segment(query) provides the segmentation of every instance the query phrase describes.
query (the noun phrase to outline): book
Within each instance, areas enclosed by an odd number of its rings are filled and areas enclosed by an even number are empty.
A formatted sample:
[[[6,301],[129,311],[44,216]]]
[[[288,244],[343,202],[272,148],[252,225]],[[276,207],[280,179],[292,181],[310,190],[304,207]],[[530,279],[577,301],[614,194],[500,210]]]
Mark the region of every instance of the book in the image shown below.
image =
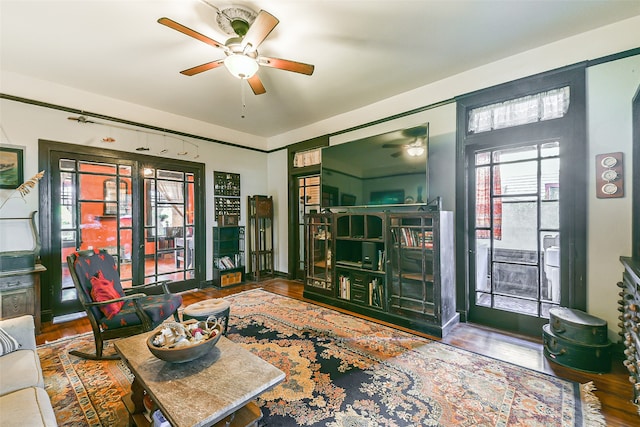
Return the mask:
[[[235,264],[233,260],[229,257],[227,256],[223,256],[225,257],[221,257],[218,261],[218,266],[220,270],[230,269],[235,268]]]
[[[156,410],[153,414],[152,416],[153,422],[153,427],[171,427],[171,425],[166,419],[160,410]]]
[[[350,277],[345,275],[340,275],[339,278],[339,284],[340,298],[345,299],[350,299]]]
[[[431,231],[423,231],[425,232],[421,232],[417,233],[417,237],[416,241],[419,246],[424,247],[428,249],[433,249],[433,232]]]
[[[385,251],[383,250],[378,250],[378,263],[377,270],[380,271],[384,271],[385,261]]]
[[[369,295],[369,305],[376,307],[382,308],[382,286],[380,278],[372,278],[368,285]]]

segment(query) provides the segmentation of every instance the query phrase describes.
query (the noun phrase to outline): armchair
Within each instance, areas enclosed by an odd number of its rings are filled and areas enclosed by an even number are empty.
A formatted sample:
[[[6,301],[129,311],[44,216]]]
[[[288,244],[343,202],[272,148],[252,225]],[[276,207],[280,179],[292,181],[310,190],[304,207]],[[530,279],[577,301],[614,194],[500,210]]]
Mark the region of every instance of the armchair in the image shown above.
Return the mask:
[[[130,336],[151,330],[172,315],[179,322],[177,310],[182,305],[182,296],[175,294],[171,294],[167,286],[167,281],[138,286],[133,289],[123,290],[114,258],[105,250],[86,250],[73,253],[67,257],[67,262],[78,298],[85,310],[90,321],[95,341],[96,353],[92,354],[73,350],[70,354],[93,360],[110,359],[118,359],[118,356],[103,356],[103,341]],[[164,294],[148,295],[139,291],[143,289],[162,286]]]

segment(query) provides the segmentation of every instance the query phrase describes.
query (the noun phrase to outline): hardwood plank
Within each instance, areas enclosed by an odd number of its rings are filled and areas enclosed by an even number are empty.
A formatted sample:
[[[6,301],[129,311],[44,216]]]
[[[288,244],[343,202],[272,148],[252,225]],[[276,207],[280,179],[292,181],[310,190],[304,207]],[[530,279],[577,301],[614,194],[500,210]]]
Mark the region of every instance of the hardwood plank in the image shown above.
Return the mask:
[[[531,369],[581,383],[593,382],[596,388],[595,394],[600,400],[607,427],[623,427],[640,424],[640,418],[637,407],[630,401],[633,397],[632,386],[628,380],[628,374],[620,359],[614,359],[611,373],[593,374],[570,369],[548,361],[543,355],[542,338],[537,339],[504,332],[482,326],[466,323],[460,323],[443,340],[426,334],[409,331],[421,336]],[[200,289],[183,293],[183,302],[185,306],[204,299],[218,298],[251,289],[262,288],[271,292],[320,305],[325,305],[303,298],[303,285],[299,282],[276,278],[259,282],[248,282],[244,284],[223,289],[213,288]],[[46,322],[42,325],[42,333],[36,337],[38,345],[57,339],[91,331],[90,324],[86,318],[79,319],[57,324]],[[346,313],[407,331],[402,328],[345,310],[337,310]]]

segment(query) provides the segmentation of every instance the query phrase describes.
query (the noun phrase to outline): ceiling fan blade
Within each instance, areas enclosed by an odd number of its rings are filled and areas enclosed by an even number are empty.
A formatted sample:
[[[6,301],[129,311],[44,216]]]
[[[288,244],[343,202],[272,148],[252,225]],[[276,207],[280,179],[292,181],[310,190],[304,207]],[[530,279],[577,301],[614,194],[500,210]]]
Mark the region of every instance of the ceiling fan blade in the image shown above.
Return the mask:
[[[254,74],[251,78],[247,79],[248,82],[255,95],[258,95],[266,93],[266,90],[263,84],[257,74]]]
[[[314,71],[314,65],[294,61],[275,58],[265,57],[261,56],[259,59],[259,64],[270,67],[303,74],[307,75],[311,75]]]
[[[393,153],[392,152],[391,157],[396,158],[402,155],[403,153],[402,151],[398,151],[398,152]]]
[[[403,135],[409,137],[417,138],[426,137],[428,134],[428,125],[423,125],[415,127],[411,128],[405,129],[402,132]]]
[[[215,61],[210,62],[194,67],[179,72],[184,75],[191,76],[216,68],[224,64],[224,59],[220,59]]]
[[[395,148],[402,147],[406,144],[396,143],[386,143],[381,146],[383,148]]]
[[[220,49],[227,50],[227,47],[223,44],[216,41],[196,31],[191,29],[168,18],[165,17],[158,19],[158,24],[159,23],[173,29],[207,44]]]
[[[261,10],[244,37],[241,44],[243,49],[249,47],[249,51],[255,51],[277,25],[280,21],[269,13],[263,10]]]

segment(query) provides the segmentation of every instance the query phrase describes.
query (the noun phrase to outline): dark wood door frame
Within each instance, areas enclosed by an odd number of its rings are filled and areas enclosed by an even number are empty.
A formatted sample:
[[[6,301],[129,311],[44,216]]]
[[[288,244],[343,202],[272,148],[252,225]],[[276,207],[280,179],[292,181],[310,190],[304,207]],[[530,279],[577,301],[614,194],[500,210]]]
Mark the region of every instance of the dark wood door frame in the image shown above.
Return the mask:
[[[40,254],[43,265],[50,266],[60,262],[60,253],[52,253],[52,240],[61,238],[52,234],[51,219],[52,213],[56,206],[52,201],[53,190],[52,185],[51,164],[54,154],[66,153],[70,156],[90,156],[114,159],[126,159],[138,165],[138,171],[146,164],[152,163],[156,168],[179,168],[194,174],[195,184],[195,202],[194,223],[196,230],[200,230],[199,236],[195,236],[195,258],[194,262],[197,279],[181,282],[180,286],[175,285],[170,289],[175,292],[204,286],[206,277],[206,241],[204,231],[206,226],[205,217],[206,212],[204,183],[205,165],[201,163],[158,157],[88,146],[45,140],[39,140],[38,147],[38,170],[45,170],[45,175],[39,185],[39,229],[42,245]],[[54,273],[54,269],[50,269],[42,276],[41,301],[41,309],[42,321],[52,321],[53,291],[50,275]],[[134,218],[140,218],[142,201],[132,213]],[[135,185],[138,177],[134,175],[133,185]]]
[[[298,207],[297,178],[306,175],[320,174],[320,165],[295,168],[293,166],[294,157],[296,152],[308,150],[319,147],[324,147],[329,145],[329,136],[325,135],[288,146],[288,205],[288,279],[304,279],[304,277],[298,277],[298,262],[299,244],[300,240],[298,222]]]
[[[470,306],[470,271],[473,267],[469,261],[470,247],[467,234],[472,227],[468,224],[469,200],[469,178],[468,151],[514,141],[541,140],[560,137],[562,141],[560,158],[566,160],[561,169],[560,182],[565,184],[560,202],[561,220],[562,306],[586,310],[586,239],[587,223],[586,212],[587,190],[585,186],[587,166],[586,149],[585,64],[583,63],[515,81],[462,96],[457,99],[456,188],[456,258],[457,280],[457,308],[461,315],[461,320],[467,320]],[[467,133],[468,112],[473,108],[533,94],[547,89],[570,86],[571,102],[567,115],[563,118],[474,134]],[[492,326],[538,336],[540,332],[539,328],[525,325],[505,325],[506,319],[494,319]]]

